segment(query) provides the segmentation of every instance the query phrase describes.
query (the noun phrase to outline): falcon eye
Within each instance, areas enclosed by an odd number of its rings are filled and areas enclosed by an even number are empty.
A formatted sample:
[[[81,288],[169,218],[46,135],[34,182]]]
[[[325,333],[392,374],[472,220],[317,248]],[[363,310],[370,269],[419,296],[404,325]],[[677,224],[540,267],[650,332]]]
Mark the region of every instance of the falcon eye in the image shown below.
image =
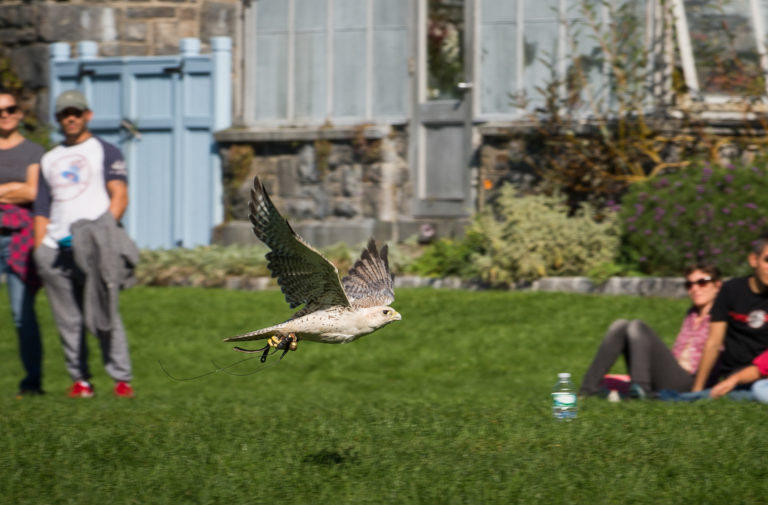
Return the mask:
[[[385,309],[384,311],[383,309],[383,314],[386,315],[387,315],[391,312],[390,311]]]

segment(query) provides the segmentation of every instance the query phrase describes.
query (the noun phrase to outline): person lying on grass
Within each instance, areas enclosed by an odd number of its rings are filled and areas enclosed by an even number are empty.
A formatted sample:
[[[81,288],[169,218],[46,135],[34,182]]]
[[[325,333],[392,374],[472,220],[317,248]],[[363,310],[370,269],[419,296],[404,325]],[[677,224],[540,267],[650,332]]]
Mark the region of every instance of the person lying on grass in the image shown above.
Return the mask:
[[[611,324],[591,364],[582,381],[579,394],[585,396],[604,394],[603,379],[622,353],[631,379],[641,396],[651,396],[662,390],[690,391],[693,386],[698,367],[709,332],[710,310],[722,284],[720,270],[713,265],[697,264],[684,269],[685,286],[692,305],[687,311],[679,333],[671,350],[651,328],[641,320],[618,319]]]
[[[755,399],[762,403],[768,403],[768,379],[764,378],[768,375],[768,351],[765,351],[753,360],[752,364],[737,372],[731,375],[717,384],[711,390],[709,395],[713,398],[719,398],[729,393],[739,385],[752,384],[751,388],[751,392]]]

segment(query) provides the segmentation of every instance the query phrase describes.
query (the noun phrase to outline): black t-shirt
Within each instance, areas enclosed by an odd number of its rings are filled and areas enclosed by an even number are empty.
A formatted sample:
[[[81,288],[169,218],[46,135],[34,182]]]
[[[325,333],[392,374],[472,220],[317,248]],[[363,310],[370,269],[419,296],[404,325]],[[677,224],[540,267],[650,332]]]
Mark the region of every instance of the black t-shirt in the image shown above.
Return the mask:
[[[724,283],[716,298],[710,313],[710,322],[727,322],[727,328],[724,340],[724,350],[721,355],[720,376],[726,376],[750,364],[753,359],[768,348],[768,295],[757,295],[750,289],[748,277],[743,277],[730,280]]]

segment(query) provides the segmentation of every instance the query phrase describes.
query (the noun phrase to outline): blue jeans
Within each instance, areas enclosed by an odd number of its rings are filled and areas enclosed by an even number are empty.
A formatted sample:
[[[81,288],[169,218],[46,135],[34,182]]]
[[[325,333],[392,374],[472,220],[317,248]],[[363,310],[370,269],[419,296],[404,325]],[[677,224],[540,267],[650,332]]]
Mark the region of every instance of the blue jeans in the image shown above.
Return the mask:
[[[27,287],[18,275],[8,266],[9,248],[11,237],[7,235],[0,235],[0,273],[4,273],[8,291],[13,321],[18,337],[20,357],[27,376],[20,383],[20,389],[27,390],[37,390],[42,388],[42,345],[39,327],[34,306],[36,293]]]
[[[758,402],[763,403],[768,403],[768,379],[763,379],[755,382],[752,386],[751,391],[754,397]]]
[[[680,393],[668,390],[661,391],[659,396],[661,400],[668,401],[673,401],[692,402],[704,399],[711,399],[710,394],[711,388],[695,392],[688,392]],[[738,401],[754,401],[759,399],[754,393],[752,389],[736,388],[725,395],[727,398]],[[766,403],[768,403],[768,388],[766,388]]]

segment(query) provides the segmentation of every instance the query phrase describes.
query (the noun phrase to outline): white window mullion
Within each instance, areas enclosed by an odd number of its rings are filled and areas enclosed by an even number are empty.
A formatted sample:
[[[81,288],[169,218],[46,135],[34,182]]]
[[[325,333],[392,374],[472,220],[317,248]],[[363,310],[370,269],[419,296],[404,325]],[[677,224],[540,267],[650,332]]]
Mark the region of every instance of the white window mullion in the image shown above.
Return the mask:
[[[471,102],[472,106],[471,117],[473,118],[477,116],[480,109],[480,97],[479,92],[480,64],[481,27],[480,17],[481,15],[481,5],[482,0],[476,0],[473,5],[473,12],[471,18],[473,26],[472,33],[473,39],[471,42],[470,47],[473,51],[471,60],[472,66],[470,70],[470,81],[472,84],[472,89],[468,91],[473,94]]]
[[[333,0],[327,0],[326,42],[326,64],[327,68],[326,75],[326,117],[329,118],[333,116],[334,63],[333,24]]]
[[[295,52],[295,0],[288,0],[288,32],[287,36],[288,40],[287,59],[288,59],[287,70],[287,80],[286,113],[287,119],[291,121],[294,120],[295,108],[295,67],[296,63]]]
[[[761,9],[758,0],[750,0],[750,5],[758,53],[760,57],[760,65],[764,78],[767,94],[768,92],[768,54],[766,54],[766,49],[764,41],[765,31]]]
[[[373,115],[373,47],[373,0],[367,0],[366,5],[366,24],[365,73],[365,116],[366,120],[370,120]]]
[[[695,64],[689,30],[683,0],[672,0],[672,12],[675,20],[678,43],[680,50],[680,56],[686,85],[692,94],[699,96],[700,89]]]
[[[515,72],[516,82],[515,84],[518,94],[524,93],[524,78],[525,64],[524,60],[525,56],[524,46],[525,42],[524,35],[525,37],[524,9],[524,2],[521,0],[516,5],[516,29],[515,54]],[[526,96],[523,103],[531,98]]]
[[[562,100],[567,96],[566,79],[570,49],[567,42],[568,32],[568,27],[567,25],[569,21],[566,0],[559,0],[558,11],[558,29],[557,52],[555,66],[557,77],[561,83],[558,89],[558,95]]]
[[[416,100],[419,104],[426,101],[427,97],[426,88],[427,90],[427,59],[426,34],[427,12],[428,8],[427,4],[427,0],[416,0],[416,28],[414,31],[417,37],[416,44]]]
[[[416,27],[414,31],[417,37],[416,46],[417,69],[416,76],[416,107],[420,108],[421,104],[427,100],[427,55],[426,32],[428,12],[428,0],[416,0],[415,4],[416,12]],[[426,158],[426,136],[425,125],[418,121],[417,125],[416,159],[417,198],[422,199],[426,198],[426,172],[425,168]]]
[[[256,118],[256,98],[258,91],[258,87],[257,80],[255,76],[258,62],[257,59],[257,17],[258,15],[256,6],[251,5],[243,8],[245,9],[246,28],[243,30],[244,50],[242,51],[243,59],[250,58],[250,61],[244,61],[242,67],[244,70],[244,84],[242,90],[243,121],[247,124],[251,124],[255,122]]]
[[[617,112],[618,100],[616,94],[610,90],[614,89],[611,83],[615,82],[616,77],[613,73],[613,63],[610,58],[605,57],[602,70],[604,78],[603,85],[606,91],[604,100],[602,100],[603,108],[600,112],[604,112],[612,115]],[[610,26],[613,21],[611,18],[611,7],[605,2],[598,12],[600,17],[599,21],[602,26]],[[609,32],[615,33],[615,29]],[[617,48],[611,48],[615,51]]]

